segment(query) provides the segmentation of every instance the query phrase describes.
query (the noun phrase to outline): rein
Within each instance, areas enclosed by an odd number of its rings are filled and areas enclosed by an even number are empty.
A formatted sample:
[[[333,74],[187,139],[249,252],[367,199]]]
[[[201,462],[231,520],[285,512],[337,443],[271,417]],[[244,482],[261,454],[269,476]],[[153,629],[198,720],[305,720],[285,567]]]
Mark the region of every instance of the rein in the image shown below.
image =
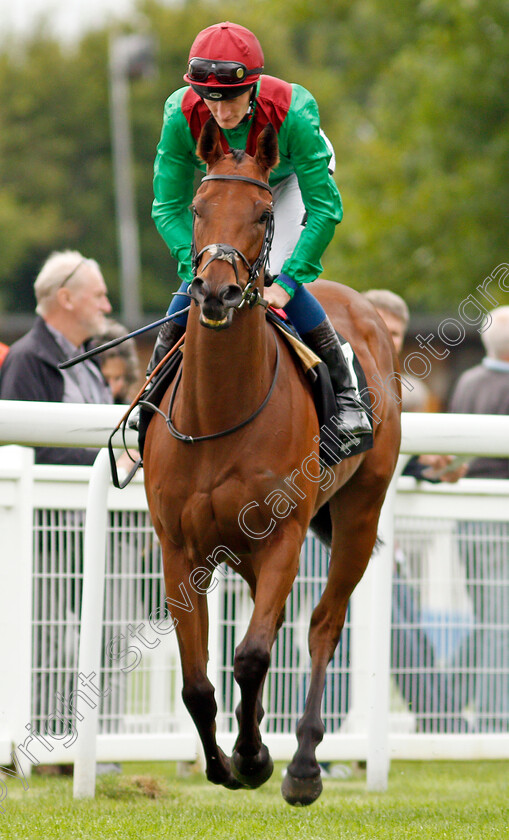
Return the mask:
[[[232,265],[238,286],[240,286],[237,259],[241,261],[248,271],[249,277],[248,282],[242,291],[242,298],[234,308],[241,309],[247,302],[250,308],[256,305],[268,306],[255,284],[269,253],[274,233],[274,219],[272,209],[268,214],[264,237],[259,254],[254,263],[250,264],[244,254],[234,247],[223,243],[214,243],[197,252],[193,226],[192,249],[192,261],[193,277],[197,278],[198,263],[204,253],[208,252],[212,255],[205,265],[204,269],[213,261],[217,259],[226,260]],[[280,357],[278,341],[274,333],[276,352],[274,374],[268,393],[256,410],[247,418],[232,427],[218,432],[194,437],[179,432],[174,425],[171,418],[177,391],[183,371],[179,371],[170,399],[167,417],[157,406],[150,407],[162,416],[170,432],[175,439],[187,443],[192,443],[224,437],[246,426],[260,414],[270,400],[275,387],[279,371]],[[203,177],[202,181],[215,180],[235,180],[253,184],[272,193],[271,187],[265,182],[245,176],[231,174],[217,175],[211,174]]]

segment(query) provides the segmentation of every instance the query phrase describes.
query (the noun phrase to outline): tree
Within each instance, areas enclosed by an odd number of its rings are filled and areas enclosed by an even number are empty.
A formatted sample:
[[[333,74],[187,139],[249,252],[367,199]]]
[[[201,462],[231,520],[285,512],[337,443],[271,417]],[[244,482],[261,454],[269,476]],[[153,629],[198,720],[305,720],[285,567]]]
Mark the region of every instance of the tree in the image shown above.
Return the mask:
[[[412,0],[402,5],[383,0],[317,0],[312,5],[302,0],[237,0],[236,4],[189,2],[176,8],[153,0],[142,0],[138,11],[158,40],[157,77],[131,83],[131,107],[137,204],[143,267],[143,300],[145,311],[163,312],[177,283],[175,265],[150,219],[153,162],[161,128],[164,100],[181,84],[190,45],[200,29],[221,19],[235,20],[255,30],[264,48],[266,72],[307,86],[317,98],[324,128],[336,147],[336,177],[345,205],[345,217],[324,257],[325,277],[344,281],[358,289],[386,286],[404,295],[413,309],[440,311],[458,303],[498,264],[507,260],[509,167],[509,56],[506,46],[509,8],[504,0]],[[33,310],[32,283],[40,263],[54,248],[75,247],[100,261],[117,311],[119,307],[117,251],[114,211],[107,72],[109,28],[85,36],[72,48],[66,48],[42,29],[15,50],[7,43],[0,50],[0,244],[3,258],[0,273],[0,308]]]

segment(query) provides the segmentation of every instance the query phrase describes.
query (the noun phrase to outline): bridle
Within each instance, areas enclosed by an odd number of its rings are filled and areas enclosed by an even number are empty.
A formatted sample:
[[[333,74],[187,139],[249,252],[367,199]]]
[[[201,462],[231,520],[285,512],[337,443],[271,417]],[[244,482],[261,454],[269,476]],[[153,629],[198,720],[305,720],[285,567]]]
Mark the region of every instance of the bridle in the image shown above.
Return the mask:
[[[251,265],[244,254],[234,247],[223,243],[215,243],[207,246],[198,252],[196,248],[193,219],[192,254],[192,262],[193,278],[197,277],[198,264],[203,254],[208,252],[212,255],[203,267],[202,271],[216,259],[226,260],[232,265],[238,286],[240,282],[237,260],[240,260],[248,271],[248,281],[242,292],[241,301],[233,308],[240,309],[247,303],[250,308],[256,305],[267,307],[267,303],[255,285],[260,271],[266,260],[271,246],[274,232],[274,218],[272,208],[268,214],[263,240],[259,255]],[[255,411],[247,418],[230,428],[214,433],[194,437],[178,431],[171,420],[171,416],[182,371],[179,371],[170,399],[167,416],[155,406],[151,407],[163,417],[172,436],[181,442],[191,443],[223,437],[232,433],[247,425],[258,416],[268,403],[275,387],[278,375],[280,358],[278,342],[275,337],[276,358],[273,379],[267,395]],[[217,175],[211,174],[203,177],[202,181],[215,180],[237,180],[253,184],[272,193],[270,186],[266,182],[245,176],[231,174]]]
[[[215,260],[224,260],[230,263],[234,271],[237,285],[240,285],[238,266],[238,259],[248,271],[248,281],[242,292],[240,302],[233,308],[240,309],[247,303],[251,307],[258,304],[267,307],[266,301],[255,286],[261,269],[267,260],[274,234],[274,218],[273,209],[267,210],[267,218],[264,235],[259,255],[251,265],[245,255],[233,246],[223,243],[214,243],[206,246],[198,252],[196,247],[193,218],[193,228],[191,252],[193,279],[196,279],[198,272],[198,265],[202,256],[206,253],[212,254],[203,267],[202,272]],[[232,174],[211,174],[203,177],[201,182],[216,180],[240,181],[253,184],[268,191],[272,196],[272,189],[266,182],[245,176]]]

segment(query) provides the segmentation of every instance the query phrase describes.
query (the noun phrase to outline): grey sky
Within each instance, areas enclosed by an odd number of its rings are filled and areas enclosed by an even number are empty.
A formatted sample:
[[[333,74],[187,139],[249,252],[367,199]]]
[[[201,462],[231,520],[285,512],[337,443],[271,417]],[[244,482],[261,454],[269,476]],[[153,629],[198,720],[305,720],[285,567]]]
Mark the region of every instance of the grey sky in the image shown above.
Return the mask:
[[[0,31],[2,36],[14,34],[26,34],[39,25],[42,19],[46,20],[52,30],[65,39],[77,37],[85,30],[102,25],[109,19],[123,16],[133,9],[135,0],[13,0],[0,0]]]

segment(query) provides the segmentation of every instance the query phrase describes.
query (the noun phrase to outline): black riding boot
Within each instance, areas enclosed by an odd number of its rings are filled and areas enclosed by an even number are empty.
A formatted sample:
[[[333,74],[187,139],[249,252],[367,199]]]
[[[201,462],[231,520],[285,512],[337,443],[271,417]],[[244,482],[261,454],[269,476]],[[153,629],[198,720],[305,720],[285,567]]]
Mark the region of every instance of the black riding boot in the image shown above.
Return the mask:
[[[363,439],[372,433],[372,428],[368,415],[352,380],[350,370],[346,361],[337,335],[328,317],[316,327],[302,336],[303,340],[327,365],[338,408],[339,426],[335,433],[343,443],[352,445],[353,438]]]
[[[157,336],[152,355],[148,364],[146,372],[148,378],[152,372],[159,363],[185,332],[185,328],[173,321],[168,321],[162,325]]]

